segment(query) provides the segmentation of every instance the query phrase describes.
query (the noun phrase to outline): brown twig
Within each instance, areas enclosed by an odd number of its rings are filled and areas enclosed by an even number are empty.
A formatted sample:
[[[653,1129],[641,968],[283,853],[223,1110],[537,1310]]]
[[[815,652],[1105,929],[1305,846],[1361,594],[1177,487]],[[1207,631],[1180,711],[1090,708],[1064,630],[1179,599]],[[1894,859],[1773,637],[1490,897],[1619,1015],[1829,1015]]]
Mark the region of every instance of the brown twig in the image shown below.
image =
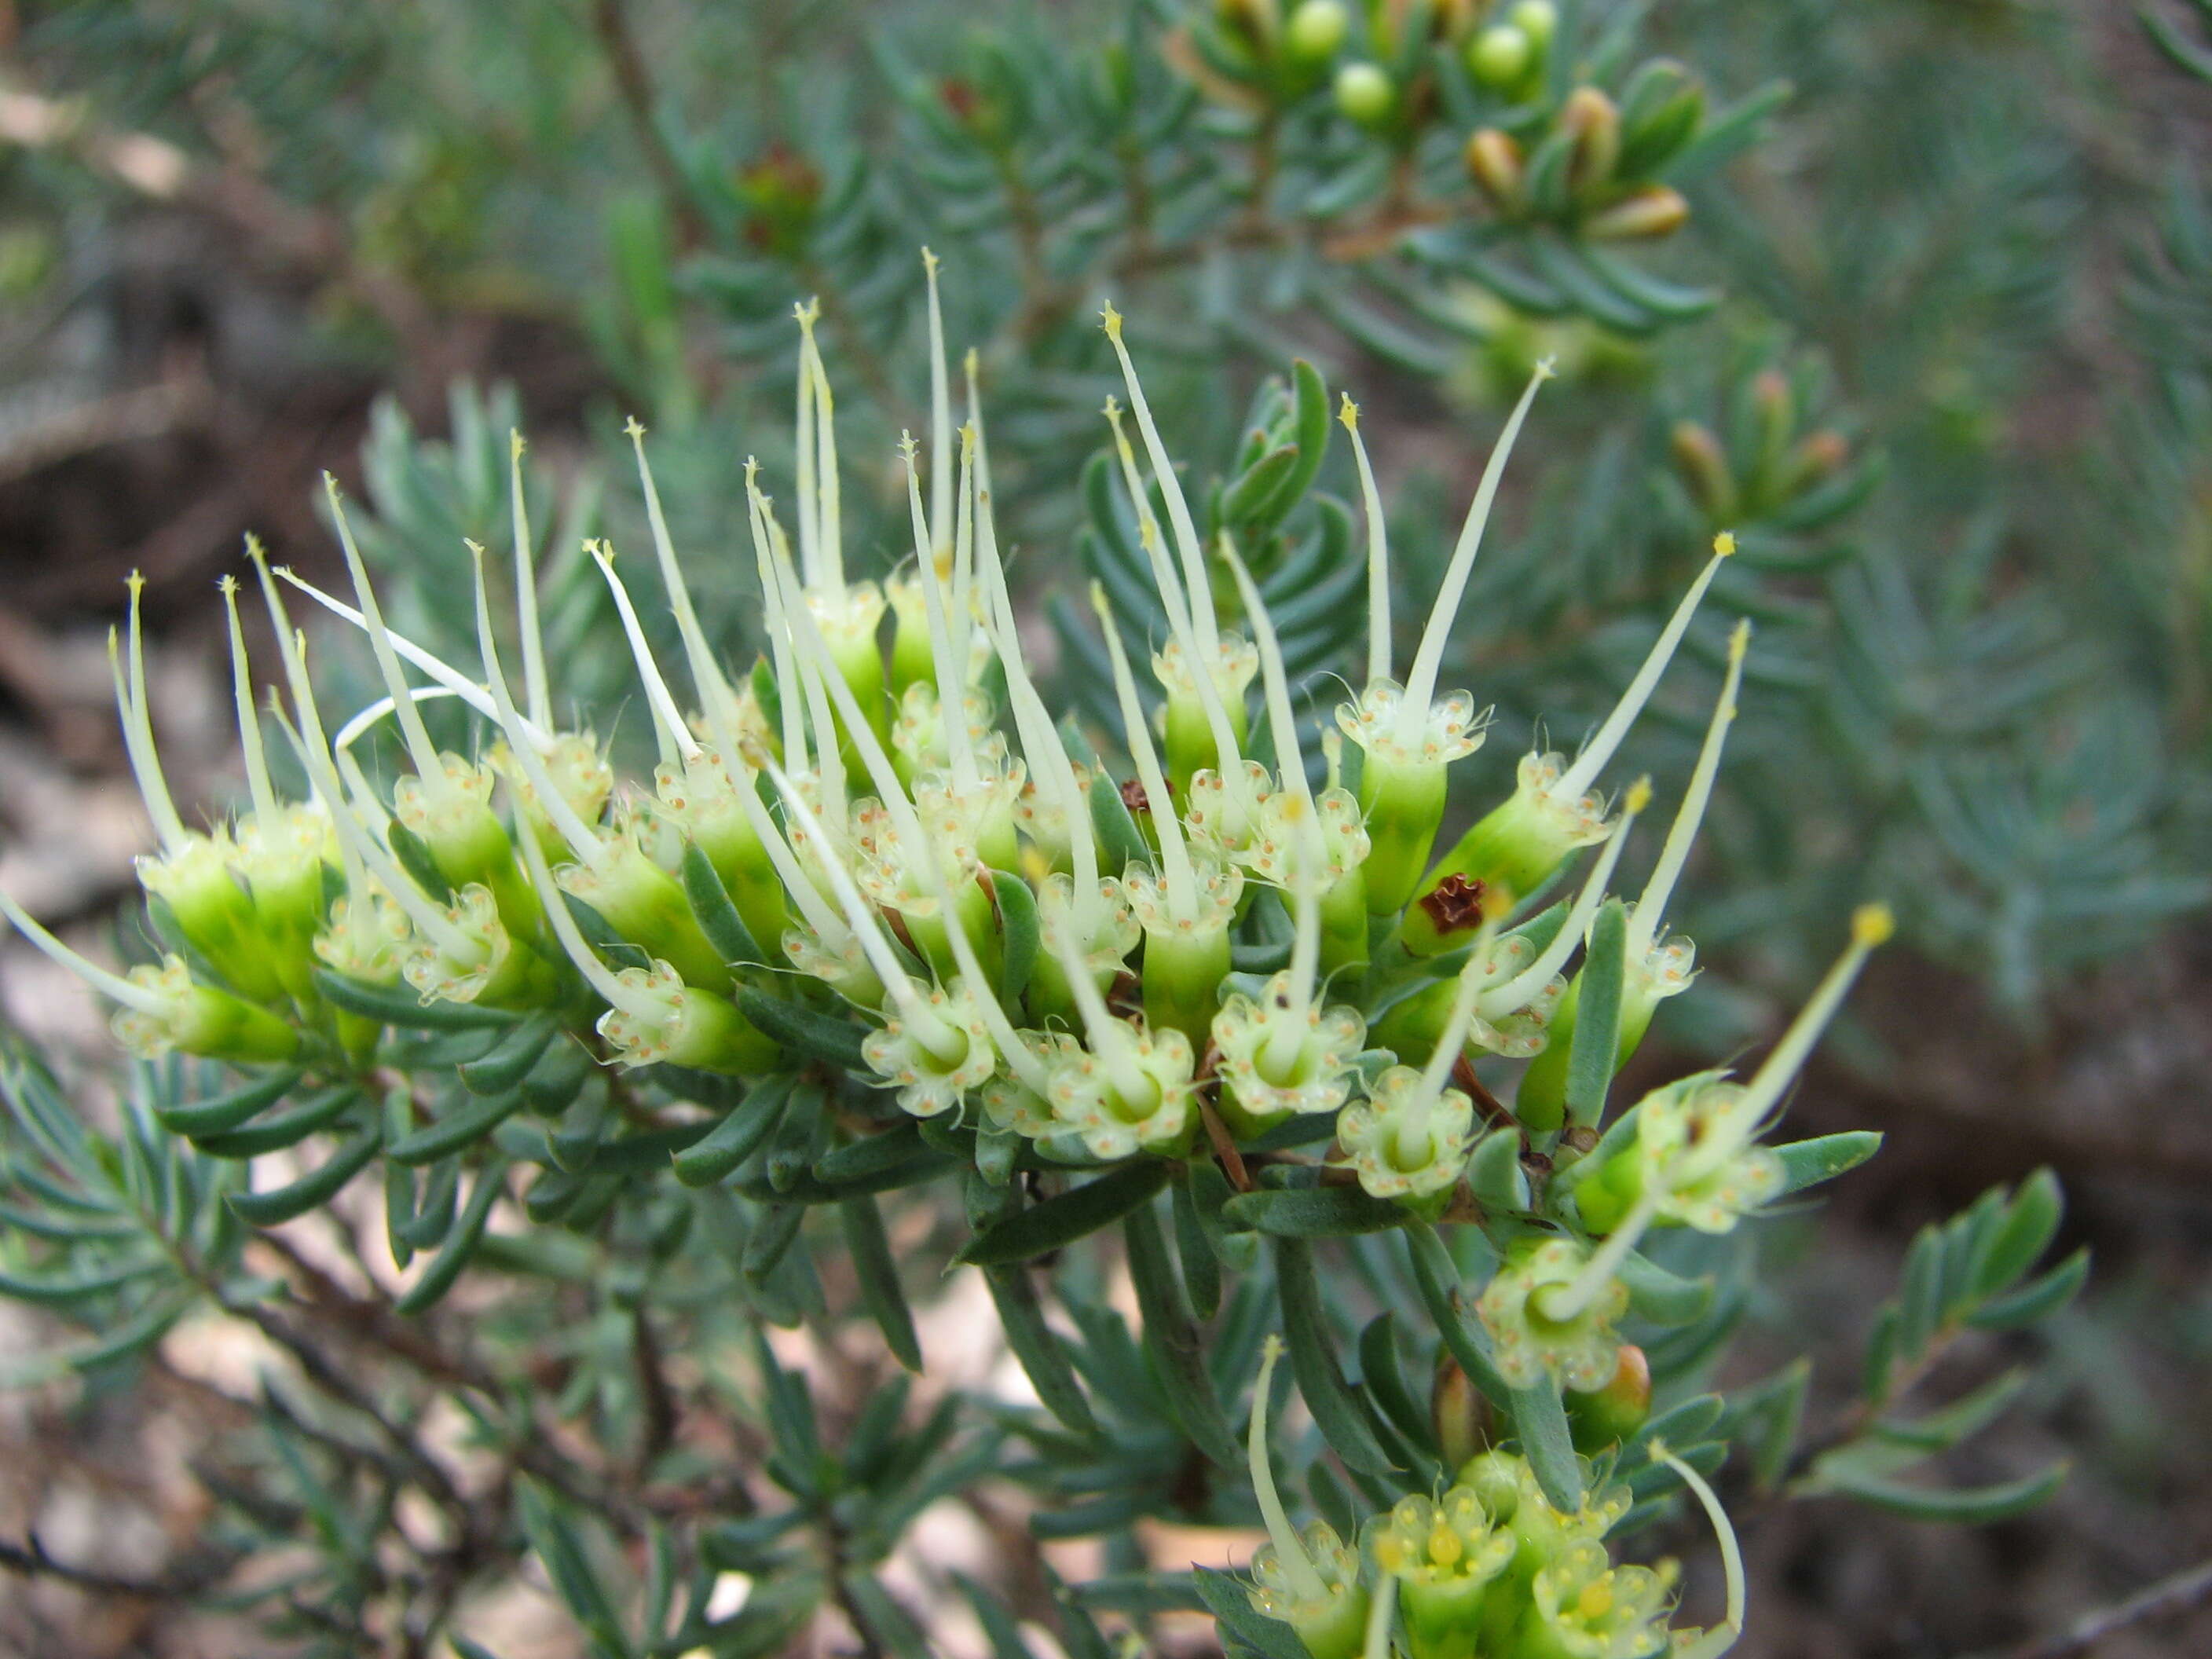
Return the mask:
[[[593,23],[633,129],[649,167],[661,186],[675,223],[679,246],[688,252],[706,240],[707,226],[694,200],[682,164],[654,117],[656,99],[648,68],[631,25],[625,0],[593,0]]]
[[[49,1554],[35,1533],[30,1533],[21,1545],[0,1540],[0,1568],[29,1577],[45,1577],[99,1594],[156,1601],[188,1599],[222,1581],[240,1559],[231,1555],[220,1556],[159,1577],[141,1577],[80,1567],[58,1560]]]
[[[2207,1560],[2158,1581],[2133,1595],[2079,1617],[2062,1632],[2031,1640],[2015,1648],[1988,1650],[1973,1659],[2065,1659],[2091,1651],[2098,1644],[2123,1629],[2146,1621],[2187,1611],[2212,1600],[2212,1560]]]

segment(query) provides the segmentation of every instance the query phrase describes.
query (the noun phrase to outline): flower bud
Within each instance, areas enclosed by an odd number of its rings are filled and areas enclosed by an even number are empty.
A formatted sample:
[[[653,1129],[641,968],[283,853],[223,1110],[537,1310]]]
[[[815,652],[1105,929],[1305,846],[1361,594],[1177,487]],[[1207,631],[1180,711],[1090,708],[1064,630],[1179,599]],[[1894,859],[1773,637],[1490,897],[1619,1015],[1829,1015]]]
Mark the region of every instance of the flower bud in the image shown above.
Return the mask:
[[[1497,1412],[1486,1395],[1472,1383],[1447,1346],[1439,1346],[1431,1401],[1431,1421],[1443,1461],[1448,1468],[1458,1468],[1491,1447],[1498,1437]]]
[[[1508,22],[1486,27],[1470,42],[1465,56],[1470,75],[1480,84],[1497,92],[1507,93],[1520,85],[1535,58],[1535,48],[1527,34]]]
[[[1621,1345],[1613,1376],[1601,1389],[1592,1391],[1569,1389],[1564,1398],[1575,1446],[1585,1455],[1595,1455],[1632,1437],[1649,1418],[1652,1395],[1650,1369],[1644,1350],[1632,1344]]]
[[[1508,12],[1508,21],[1528,39],[1534,49],[1540,53],[1547,49],[1556,33],[1558,13],[1553,0],[1518,0]]]
[[[1750,390],[1756,437],[1754,475],[1763,480],[1777,477],[1796,428],[1796,400],[1788,379],[1776,369],[1763,369],[1753,379]]]
[[[1785,501],[1840,472],[1850,459],[1849,441],[1840,434],[1831,429],[1821,429],[1808,434],[1793,448],[1777,480],[1778,495]]]
[[[1516,211],[1525,205],[1526,173],[1523,149],[1515,138],[1498,129],[1483,128],[1469,137],[1464,150],[1464,163],[1470,175],[1498,209],[1506,212]]]
[[[1673,234],[1686,222],[1690,207],[1680,193],[1669,186],[1652,185],[1638,189],[1620,201],[1594,213],[1583,221],[1583,234],[1595,240],[1656,240]]]
[[[1709,428],[1691,420],[1678,421],[1670,434],[1669,447],[1677,471],[1681,475],[1697,501],[1713,522],[1726,522],[1735,516],[1739,497],[1731,471],[1720,441]]]
[[[1286,48],[1292,61],[1304,67],[1319,66],[1332,58],[1345,41],[1349,29],[1349,13],[1341,0],[1304,0],[1291,15],[1285,34]]]
[[[1620,152],[1620,127],[1619,112],[1612,100],[1601,88],[1583,85],[1567,97],[1558,118],[1559,130],[1572,135],[1575,149],[1567,170],[1571,186],[1578,191],[1611,179]]]
[[[1397,107],[1398,90],[1390,76],[1378,64],[1364,61],[1346,64],[1339,70],[1334,82],[1334,97],[1338,110],[1348,118],[1371,131],[1379,131],[1388,126]]]

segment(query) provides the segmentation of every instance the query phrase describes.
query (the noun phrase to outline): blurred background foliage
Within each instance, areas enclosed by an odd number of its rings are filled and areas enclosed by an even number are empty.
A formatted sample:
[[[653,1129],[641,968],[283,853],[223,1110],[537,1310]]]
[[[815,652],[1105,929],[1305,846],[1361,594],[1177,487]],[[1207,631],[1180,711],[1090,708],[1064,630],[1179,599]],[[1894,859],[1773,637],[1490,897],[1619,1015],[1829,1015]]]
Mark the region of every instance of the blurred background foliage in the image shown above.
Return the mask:
[[[459,537],[506,546],[506,431],[529,431],[563,679],[594,707],[628,682],[574,549],[643,541],[622,418],[644,419],[678,544],[733,651],[745,651],[750,561],[732,487],[744,458],[787,477],[794,331],[789,308],[819,297],[849,477],[857,563],[887,568],[904,514],[894,443],[928,410],[919,248],[945,259],[948,336],[975,346],[1002,521],[1019,563],[1061,585],[1126,532],[1078,488],[1104,435],[1097,409],[1113,381],[1095,312],[1111,298],[1140,356],[1175,451],[1200,480],[1238,474],[1302,356],[1361,406],[1391,503],[1401,619],[1423,615],[1473,474],[1534,362],[1556,357],[1473,585],[1449,675],[1499,706],[1480,795],[1503,779],[1545,710],[1561,744],[1609,705],[1711,538],[1732,528],[1743,545],[1636,745],[1666,798],[1693,754],[1736,615],[1760,626],[1722,793],[1685,894],[1717,974],[1670,1014],[1672,1042],[1708,1054],[1770,1027],[1856,899],[1896,902],[1909,941],[1948,974],[1880,995],[1856,1034],[1867,1086],[1896,1121],[1943,1095],[2018,1133],[2008,1150],[1962,1152],[1892,1188],[1873,1221],[1905,1232],[2051,1149],[2125,1171],[2158,1158],[2154,1136],[2069,1137],[2099,1084],[2065,1039],[2148,1025],[2168,1036],[2203,1017],[2197,968],[2130,977],[2177,923],[2199,928],[2212,864],[2212,25],[2200,0],[1822,0],[1562,5],[1549,48],[1479,52],[1508,8],[1355,6],[1346,40],[1293,63],[1253,21],[1268,9],[1119,0],[1098,6],[765,0],[0,0],[0,572],[28,617],[106,617],[122,569],[144,565],[179,634],[252,526],[301,567],[328,566],[308,501],[317,467],[335,463],[362,500],[395,623],[469,659]],[[394,1502],[431,1384],[399,1407],[403,1420],[271,1393],[215,1474],[228,1495],[225,1553],[319,1528],[320,1577],[286,1587],[302,1641],[393,1592],[360,1516]],[[645,1205],[602,1258],[551,1235],[505,1269],[556,1287],[512,1334],[564,1347],[543,1367],[621,1459],[661,1450],[662,1402],[638,1395],[636,1284],[604,1277],[607,1260],[638,1274],[684,1243]],[[2152,1275],[2059,1329],[2057,1379],[2037,1384],[2141,1489],[2186,1478],[2141,1428],[2202,1362],[2202,1300],[2160,1298]],[[726,1521],[703,1559],[747,1571],[776,1559],[789,1515],[834,1534],[963,1479],[976,1446],[949,1414],[898,1456],[881,1421],[831,1425],[850,1478],[794,1471],[791,1509]],[[109,1323],[263,1304],[216,1201],[222,1165],[155,1152],[140,1103],[118,1140],[178,1189],[155,1219],[193,1273],[125,1287]],[[522,1527],[581,1612],[609,1552],[575,1517],[649,1534],[665,1516],[528,1450],[538,1419],[526,1405],[474,1425],[529,1486]],[[725,1410],[740,1454],[802,1431],[773,1351],[714,1326],[743,1384],[690,1380]],[[1327,498],[1247,549],[1277,567],[1359,552]],[[1358,608],[1319,606],[1299,644],[1310,706],[1333,702]],[[1114,1376],[1127,1334],[1085,1331],[1094,1380],[1143,1440],[1143,1383]],[[1790,1556],[1787,1524],[1765,1567],[1845,1598],[1851,1559]],[[1861,1260],[1820,1281],[1862,1334],[1886,1291]],[[710,1241],[726,1259],[670,1294],[716,1304],[744,1240]],[[1083,1650],[1088,1620],[1055,1581],[1030,1588]],[[1082,695],[1076,642],[1040,617],[1034,640]],[[793,1615],[757,1600],[740,1646],[773,1646]],[[1320,478],[1322,496],[1357,502],[1340,434]],[[465,1532],[433,1561],[460,1577],[495,1547]],[[2008,1116],[2026,1054],[2051,1107]],[[897,1529],[860,1541],[863,1607]],[[2122,1342],[2154,1357],[2137,1375],[2099,1364]]]

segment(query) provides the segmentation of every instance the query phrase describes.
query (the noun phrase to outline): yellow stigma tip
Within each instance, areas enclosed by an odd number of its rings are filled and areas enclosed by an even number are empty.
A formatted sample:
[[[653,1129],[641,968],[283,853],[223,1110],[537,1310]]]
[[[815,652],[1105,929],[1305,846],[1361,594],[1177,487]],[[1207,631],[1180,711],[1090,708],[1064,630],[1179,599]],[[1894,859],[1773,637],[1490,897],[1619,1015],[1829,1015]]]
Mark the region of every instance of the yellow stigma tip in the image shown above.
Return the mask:
[[[1534,372],[1536,379],[1545,381],[1556,377],[1558,372],[1556,356],[1548,356],[1536,362]]]
[[[218,585],[219,590],[226,598],[234,596],[238,590],[239,585],[234,576],[226,573],[219,578]]]
[[[1713,550],[1716,556],[1725,557],[1733,556],[1737,550],[1736,540],[1732,532],[1724,531],[1717,535],[1713,543]]]
[[[1740,619],[1730,635],[1728,657],[1731,665],[1741,662],[1746,656],[1752,631],[1752,622],[1747,617]]]
[[[1863,948],[1872,949],[1887,941],[1893,934],[1895,927],[1893,913],[1886,902],[1875,902],[1861,906],[1853,914],[1851,927],[1853,942]]]
[[[1121,338],[1122,325],[1122,316],[1109,301],[1103,307],[1101,313],[1103,325],[1110,340],[1119,343]]]
[[[1653,793],[1651,781],[1646,776],[1636,781],[1626,792],[1625,805],[1626,812],[1631,816],[1640,813],[1648,806]]]
[[[623,432],[635,441],[641,440],[647,429],[633,413],[627,418]]]
[[[925,245],[920,251],[927,271],[932,275],[935,274],[939,268],[941,263],[938,257]]]
[[[519,460],[526,451],[527,441],[519,429],[510,428],[510,453],[512,459]]]
[[[1279,1334],[1270,1333],[1262,1344],[1262,1359],[1279,1359],[1285,1351],[1284,1340]]]
[[[1352,400],[1348,393],[1340,393],[1340,405],[1338,418],[1347,431],[1356,431],[1359,415],[1358,405]]]

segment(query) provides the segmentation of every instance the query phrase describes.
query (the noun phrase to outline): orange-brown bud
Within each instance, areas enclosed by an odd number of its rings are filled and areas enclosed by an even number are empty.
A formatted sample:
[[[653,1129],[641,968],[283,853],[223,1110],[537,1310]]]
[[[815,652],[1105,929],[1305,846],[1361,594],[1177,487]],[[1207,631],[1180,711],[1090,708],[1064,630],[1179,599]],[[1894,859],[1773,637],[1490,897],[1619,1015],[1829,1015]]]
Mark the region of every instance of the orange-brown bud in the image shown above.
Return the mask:
[[[1559,128],[1574,137],[1576,150],[1569,164],[1569,180],[1572,187],[1579,191],[1611,179],[1618,160],[1620,144],[1620,125],[1618,109],[1607,94],[1594,86],[1577,87],[1563,105],[1559,118]]]
[[[1456,1468],[1496,1443],[1496,1412],[1486,1397],[1474,1387],[1447,1348],[1438,1353],[1431,1397],[1431,1417],[1443,1462],[1449,1468]]]
[[[1498,210],[1517,211],[1524,204],[1525,167],[1522,149],[1516,139],[1498,129],[1485,128],[1470,136],[1464,149],[1464,161],[1469,174]]]
[[[1667,236],[1679,229],[1689,218],[1689,204],[1678,191],[1662,185],[1643,187],[1618,202],[1589,216],[1582,224],[1585,234],[1595,240],[1654,239]]]
[[[1648,1358],[1642,1348],[1630,1343],[1620,1346],[1615,1375],[1602,1389],[1591,1392],[1565,1391],[1565,1401],[1574,1443],[1584,1455],[1595,1455],[1632,1437],[1649,1418],[1653,1388]]]
[[[1726,456],[1717,436],[1706,426],[1686,420],[1677,422],[1670,435],[1670,449],[1675,465],[1698,502],[1717,523],[1733,518],[1738,494]]]

